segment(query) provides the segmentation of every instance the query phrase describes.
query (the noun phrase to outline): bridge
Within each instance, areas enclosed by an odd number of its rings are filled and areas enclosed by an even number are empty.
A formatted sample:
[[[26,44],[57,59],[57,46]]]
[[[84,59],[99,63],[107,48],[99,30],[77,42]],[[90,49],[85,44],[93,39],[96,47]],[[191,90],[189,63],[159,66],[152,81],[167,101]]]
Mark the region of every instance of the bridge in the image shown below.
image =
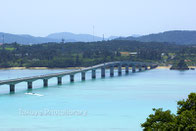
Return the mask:
[[[57,79],[57,84],[60,85],[62,84],[62,77],[69,75],[70,77],[70,82],[74,82],[74,75],[78,73],[81,73],[81,79],[83,82],[86,78],[86,73],[87,71],[91,71],[92,73],[92,79],[95,79],[96,77],[96,71],[97,69],[101,69],[101,77],[104,78],[105,76],[105,70],[108,69],[110,70],[110,76],[113,77],[114,75],[114,68],[117,67],[118,71],[118,75],[122,75],[122,67],[125,67],[125,71],[127,75],[129,72],[130,66],[131,68],[133,73],[137,71],[136,70],[137,68],[140,73],[143,70],[153,69],[157,67],[158,66],[157,64],[140,62],[122,61],[118,61],[114,62],[110,62],[97,65],[89,67],[82,69],[72,71],[68,71],[59,73],[48,74],[46,75],[42,75],[30,77],[19,78],[15,79],[5,80],[0,81],[0,85],[9,85],[10,87],[10,93],[14,93],[15,91],[15,85],[22,82],[27,82],[27,87],[28,89],[32,89],[33,87],[33,83],[34,81],[42,79],[43,81],[43,86],[46,87],[48,86],[48,79],[56,77]]]

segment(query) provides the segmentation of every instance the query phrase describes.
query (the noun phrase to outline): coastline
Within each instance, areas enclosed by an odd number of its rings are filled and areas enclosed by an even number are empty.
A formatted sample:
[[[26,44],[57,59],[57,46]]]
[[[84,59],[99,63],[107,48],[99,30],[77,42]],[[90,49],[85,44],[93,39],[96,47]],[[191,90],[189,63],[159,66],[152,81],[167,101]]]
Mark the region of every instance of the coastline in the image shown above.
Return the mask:
[[[169,69],[173,66],[159,66],[155,69]],[[187,66],[190,68],[196,68],[196,66]]]
[[[58,69],[81,69],[86,67],[74,67],[60,68],[55,68],[41,67],[28,67],[30,68],[24,67],[11,67],[9,68],[0,68],[0,70],[28,70],[26,69],[35,70],[41,70],[52,69],[50,70],[55,69],[53,70]]]
[[[51,70],[55,69],[53,70],[58,69],[69,69],[67,70],[74,69],[82,69],[86,67],[74,67],[60,68],[55,68],[41,67],[28,67],[30,68],[24,67],[11,67],[9,68],[0,68],[0,70],[28,70],[26,69],[35,70],[42,70],[51,69]],[[155,69],[169,69],[172,67],[170,66],[159,66]],[[189,68],[196,68],[196,66],[189,66]],[[124,69],[124,68],[125,67],[121,68]]]
[[[172,67],[170,66],[159,66],[155,69],[170,69]]]

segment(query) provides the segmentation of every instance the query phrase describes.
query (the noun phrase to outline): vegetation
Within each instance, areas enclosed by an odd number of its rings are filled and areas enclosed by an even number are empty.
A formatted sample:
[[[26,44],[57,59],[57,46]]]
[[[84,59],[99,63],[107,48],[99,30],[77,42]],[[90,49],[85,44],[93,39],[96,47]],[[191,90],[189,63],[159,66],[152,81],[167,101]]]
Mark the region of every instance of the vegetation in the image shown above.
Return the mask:
[[[191,44],[196,44],[196,31],[183,31],[177,30],[175,31],[168,31],[161,33],[155,34],[151,34],[137,37],[133,37],[119,38],[122,40],[133,40],[147,42],[152,42],[150,41],[159,42],[166,42],[180,44],[186,45]]]
[[[185,60],[180,60],[179,63],[174,64],[170,69],[173,70],[189,70],[189,68],[186,63]]]
[[[70,43],[49,43],[29,45],[21,45],[16,43],[10,44],[5,44],[0,46],[0,68],[15,67],[46,67],[53,68],[58,67],[58,68],[82,66],[89,66],[100,63],[112,61],[127,60],[135,61],[154,62],[164,65],[173,64],[177,63],[182,57],[186,60],[188,65],[194,65],[196,62],[196,47],[192,45],[190,46],[171,44],[167,43],[149,42],[128,41],[116,40],[111,41],[93,42],[86,43],[82,42]]]
[[[196,129],[196,93],[190,93],[187,100],[178,101],[177,104],[178,106],[177,115],[171,114],[171,110],[163,111],[162,108],[158,109],[153,109],[154,113],[155,112],[154,114],[150,114],[149,116],[143,124],[140,125],[147,131],[156,130],[162,130],[181,131],[195,131]]]

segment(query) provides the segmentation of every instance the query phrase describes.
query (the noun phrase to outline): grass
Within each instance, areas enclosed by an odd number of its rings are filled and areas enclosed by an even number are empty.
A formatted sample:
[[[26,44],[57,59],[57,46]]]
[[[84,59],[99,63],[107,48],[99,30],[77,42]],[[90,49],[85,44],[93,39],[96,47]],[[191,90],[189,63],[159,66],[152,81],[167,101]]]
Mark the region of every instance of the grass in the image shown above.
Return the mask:
[[[5,47],[5,50],[12,51],[16,49],[12,47]],[[0,51],[1,50],[4,48],[0,47]]]

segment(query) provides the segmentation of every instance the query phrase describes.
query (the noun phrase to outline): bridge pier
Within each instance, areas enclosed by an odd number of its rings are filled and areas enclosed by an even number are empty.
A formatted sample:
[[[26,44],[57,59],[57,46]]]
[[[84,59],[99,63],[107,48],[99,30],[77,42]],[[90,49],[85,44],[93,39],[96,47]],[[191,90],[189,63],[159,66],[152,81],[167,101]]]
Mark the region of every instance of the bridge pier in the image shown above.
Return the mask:
[[[101,70],[101,77],[104,78],[105,76],[105,67],[102,67]]]
[[[86,79],[85,76],[86,73],[85,72],[81,72],[81,80],[84,81]]]
[[[27,83],[28,89],[32,89],[32,81],[28,81]]]
[[[132,72],[135,73],[136,71],[136,67],[134,66],[132,66]]]
[[[129,65],[126,65],[125,70],[126,74],[130,73],[129,72]]]
[[[15,91],[15,84],[10,84],[10,93],[14,93]]]
[[[143,71],[142,70],[142,66],[140,64],[139,66],[138,69],[139,67],[139,72]]]
[[[113,77],[114,75],[114,66],[110,66],[110,76]]]
[[[58,85],[62,85],[62,77],[57,77],[57,81]]]
[[[48,79],[43,79],[43,81],[44,87],[48,87]]]
[[[74,74],[71,74],[70,77],[70,82],[74,82]]]
[[[122,66],[120,64],[118,67],[118,74],[119,76],[122,75]]]
[[[96,77],[96,70],[94,68],[92,71],[92,79],[95,79]]]

